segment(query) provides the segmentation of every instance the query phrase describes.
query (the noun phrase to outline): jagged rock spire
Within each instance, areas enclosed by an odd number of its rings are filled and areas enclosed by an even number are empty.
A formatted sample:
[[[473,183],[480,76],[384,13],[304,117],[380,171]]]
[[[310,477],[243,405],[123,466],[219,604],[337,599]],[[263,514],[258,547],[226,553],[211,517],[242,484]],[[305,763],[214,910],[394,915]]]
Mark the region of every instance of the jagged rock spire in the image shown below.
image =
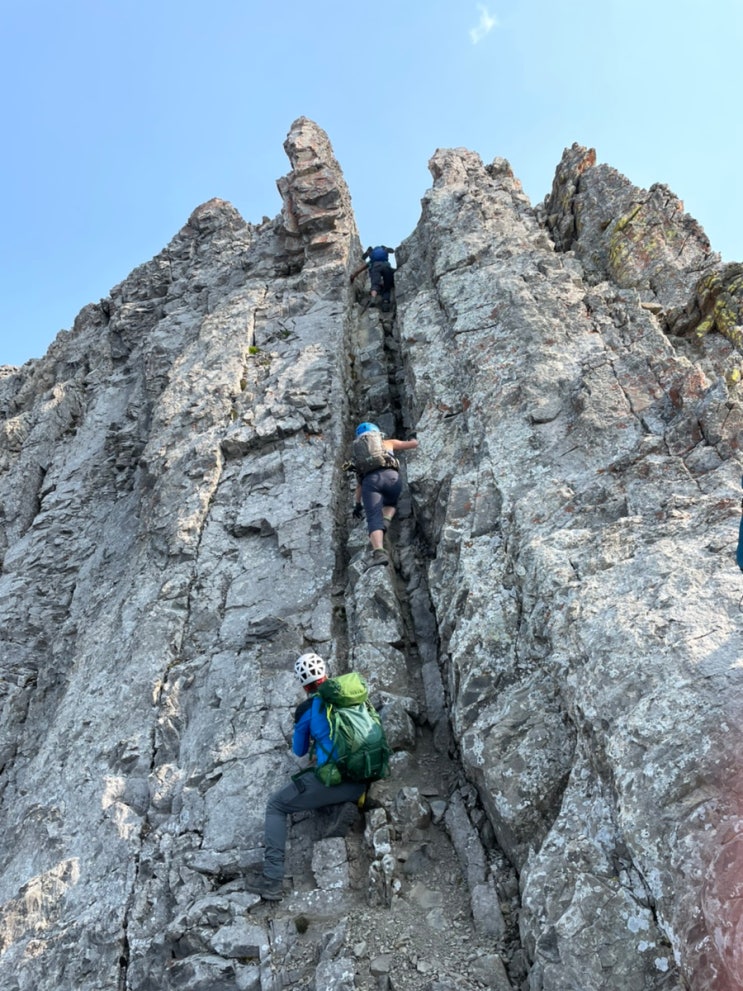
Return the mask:
[[[282,214],[253,225],[220,199],[199,206],[165,249],[80,315],[44,358],[0,377],[0,824],[0,983],[3,987],[169,989],[299,986],[485,984],[500,988],[604,989],[608,968],[617,987],[732,991],[743,979],[736,878],[740,873],[740,586],[733,558],[740,508],[740,272],[717,261],[702,233],[664,186],[641,191],[578,145],[566,153],[547,202],[534,210],[504,159],[487,164],[466,148],[437,151],[419,225],[399,249],[394,321],[357,305],[346,275],[359,245],[347,187],[324,132],[301,117],[286,138],[291,170],[280,182]],[[241,871],[260,860],[265,795],[297,769],[286,749],[296,697],[292,661],[307,648],[323,654],[333,672],[353,667],[366,675],[396,751],[393,778],[379,786],[362,834],[321,843],[310,819],[293,824],[289,852],[293,891],[271,914],[240,886]],[[392,567],[365,570],[366,534],[351,523],[353,480],[342,471],[353,422],[373,416],[393,435],[415,431],[421,444],[405,464],[406,495],[388,538]]]

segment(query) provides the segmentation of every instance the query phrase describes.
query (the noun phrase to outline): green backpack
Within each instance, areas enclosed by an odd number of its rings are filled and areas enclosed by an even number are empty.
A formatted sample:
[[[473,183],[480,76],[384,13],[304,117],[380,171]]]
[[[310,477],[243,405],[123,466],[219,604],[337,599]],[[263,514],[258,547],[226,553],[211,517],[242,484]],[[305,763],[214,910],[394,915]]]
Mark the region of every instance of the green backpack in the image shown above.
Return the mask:
[[[323,701],[330,728],[330,734],[337,756],[337,760],[330,760],[315,770],[316,775],[326,785],[336,785],[343,781],[368,782],[387,777],[389,773],[389,759],[391,754],[379,715],[368,700],[368,688],[363,678],[355,671],[326,680],[320,685],[317,694]]]

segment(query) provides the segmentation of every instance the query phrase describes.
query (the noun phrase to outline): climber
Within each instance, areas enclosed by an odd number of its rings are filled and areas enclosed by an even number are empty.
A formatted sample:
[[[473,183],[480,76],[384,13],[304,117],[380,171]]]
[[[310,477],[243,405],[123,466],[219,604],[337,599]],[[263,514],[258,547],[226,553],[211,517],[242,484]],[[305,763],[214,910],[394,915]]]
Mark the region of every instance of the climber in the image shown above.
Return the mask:
[[[371,565],[388,565],[388,556],[383,547],[384,533],[395,514],[402,488],[398,462],[392,452],[418,448],[417,438],[407,441],[384,437],[378,426],[364,421],[356,429],[351,464],[356,475],[354,518],[360,519],[364,510],[366,514],[367,530],[372,551]]]
[[[259,894],[264,900],[275,901],[282,899],[285,849],[287,833],[287,816],[292,813],[337,806],[324,834],[324,838],[345,836],[359,815],[359,801],[364,794],[367,786],[365,782],[346,781],[328,787],[313,773],[299,772],[287,785],[273,793],[268,799],[265,815],[264,844],[264,859],[262,871],[248,877],[245,886],[248,891]],[[304,653],[296,660],[294,670],[307,697],[296,707],[292,746],[293,754],[301,757],[307,754],[312,744],[317,744],[316,751],[317,766],[321,766],[333,757],[333,745],[330,738],[330,727],[320,698],[314,694],[327,677],[326,664],[316,653]]]
[[[350,275],[351,284],[360,273],[368,268],[371,284],[371,296],[370,305],[375,306],[377,301],[377,296],[381,294],[381,307],[385,312],[389,310],[391,305],[391,292],[394,287],[394,271],[389,262],[389,254],[395,254],[395,249],[382,245],[374,247],[368,247],[363,255],[364,263]]]

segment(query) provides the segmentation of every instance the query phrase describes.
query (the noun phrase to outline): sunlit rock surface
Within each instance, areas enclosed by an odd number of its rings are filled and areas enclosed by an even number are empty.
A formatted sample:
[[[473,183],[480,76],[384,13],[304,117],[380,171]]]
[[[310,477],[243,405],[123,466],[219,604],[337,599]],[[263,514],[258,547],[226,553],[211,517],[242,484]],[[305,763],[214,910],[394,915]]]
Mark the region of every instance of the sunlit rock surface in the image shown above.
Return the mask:
[[[729,991],[743,986],[743,828],[739,766],[743,579],[733,559],[741,510],[741,266],[721,265],[701,229],[666,186],[641,191],[578,145],[566,150],[549,197],[534,208],[502,158],[488,165],[467,149],[436,151],[418,226],[397,250],[396,312],[380,315],[350,276],[361,256],[350,196],[326,134],[303,117],[290,129],[280,215],[255,226],[219,199],[199,206],[167,247],[81,314],[41,360],[0,371],[0,823],[0,984],[9,991],[395,988],[399,991],[674,989]],[[287,751],[297,693],[291,664],[307,648],[365,675],[395,751],[392,777],[371,789],[375,802],[346,839],[322,839],[323,816],[297,817],[291,830],[285,900],[266,906],[242,886],[245,868],[260,863],[266,794],[300,768]],[[406,490],[387,540],[393,567],[369,569],[364,529],[351,518],[353,479],[342,468],[359,418],[421,443],[403,462]]]

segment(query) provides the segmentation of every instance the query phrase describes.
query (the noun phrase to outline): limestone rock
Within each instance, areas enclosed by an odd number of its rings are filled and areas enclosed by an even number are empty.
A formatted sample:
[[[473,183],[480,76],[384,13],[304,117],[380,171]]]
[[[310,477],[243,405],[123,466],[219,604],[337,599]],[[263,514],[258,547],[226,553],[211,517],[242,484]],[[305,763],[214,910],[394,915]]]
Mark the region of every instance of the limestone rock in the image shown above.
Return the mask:
[[[0,983],[7,991],[321,988],[455,988],[604,989],[608,972],[624,988],[732,991],[743,982],[737,879],[741,871],[741,586],[734,554],[741,508],[740,265],[721,265],[698,225],[664,185],[641,191],[578,144],[566,151],[545,204],[533,208],[502,158],[487,165],[465,148],[436,151],[418,226],[398,249],[394,317],[360,307],[348,278],[362,254],[347,188],[325,132],[302,117],[290,128],[280,216],[253,226],[218,198],[198,207],[165,249],[81,313],[41,360],[0,371]],[[269,906],[243,888],[243,873],[261,865],[265,797],[298,770],[288,745],[298,696],[292,661],[308,648],[323,654],[333,671],[358,670],[366,677],[395,749],[389,779],[372,785],[363,830],[322,843],[315,816],[299,814],[289,828],[285,899]],[[385,539],[391,565],[366,570],[367,536],[351,517],[353,481],[344,470],[354,423],[371,417],[393,436],[417,436],[421,446],[400,459],[405,494]]]

